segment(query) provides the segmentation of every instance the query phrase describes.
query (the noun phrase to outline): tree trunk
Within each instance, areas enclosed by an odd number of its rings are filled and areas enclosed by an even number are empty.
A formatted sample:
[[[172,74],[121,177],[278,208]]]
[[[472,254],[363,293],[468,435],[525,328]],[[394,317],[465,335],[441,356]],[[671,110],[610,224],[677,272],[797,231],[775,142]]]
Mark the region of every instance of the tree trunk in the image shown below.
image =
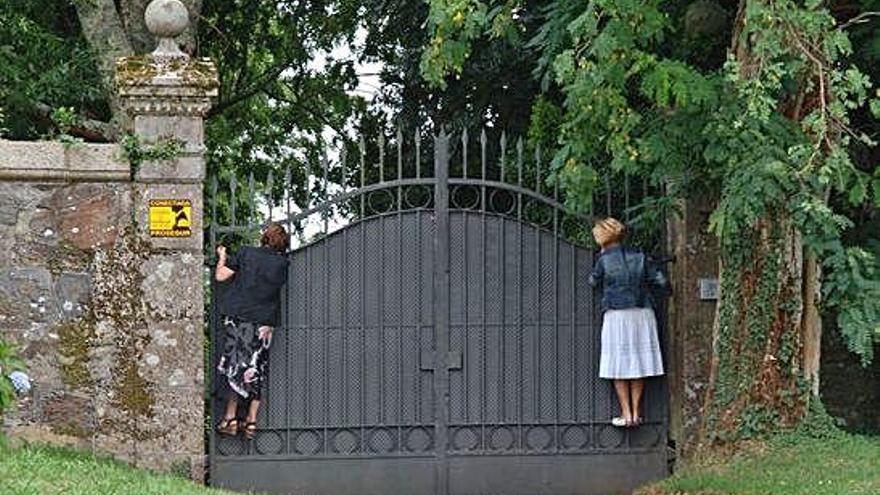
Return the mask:
[[[791,221],[790,214],[781,207],[755,224],[752,230],[734,239],[723,239],[719,267],[721,292],[713,328],[713,356],[710,373],[710,384],[705,397],[703,423],[700,431],[701,443],[739,438],[768,432],[796,424],[804,418],[811,395],[818,396],[818,388],[821,323],[818,306],[820,283],[819,265],[815,255],[806,253],[801,236]],[[761,62],[752,55],[749,40],[744,37],[744,16],[747,0],[740,1],[731,49],[740,66],[740,77],[746,79],[753,76]],[[802,80],[801,89],[780,111],[796,122],[802,119],[810,86]]]
[[[75,2],[77,13],[85,36],[93,50],[108,99],[113,118],[111,122],[114,136],[106,136],[111,139],[115,138],[122,126],[123,116],[113,82],[117,58],[133,55],[133,51],[130,43],[113,0],[91,0],[93,1]]]

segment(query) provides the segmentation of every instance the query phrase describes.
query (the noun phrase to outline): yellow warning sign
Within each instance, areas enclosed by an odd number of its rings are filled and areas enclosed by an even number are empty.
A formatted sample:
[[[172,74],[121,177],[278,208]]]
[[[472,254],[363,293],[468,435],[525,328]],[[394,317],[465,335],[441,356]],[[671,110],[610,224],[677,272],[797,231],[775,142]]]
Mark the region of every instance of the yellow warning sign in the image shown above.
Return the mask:
[[[188,237],[192,235],[191,225],[192,219],[192,207],[190,199],[153,199],[149,201],[149,221],[150,235],[153,237]]]

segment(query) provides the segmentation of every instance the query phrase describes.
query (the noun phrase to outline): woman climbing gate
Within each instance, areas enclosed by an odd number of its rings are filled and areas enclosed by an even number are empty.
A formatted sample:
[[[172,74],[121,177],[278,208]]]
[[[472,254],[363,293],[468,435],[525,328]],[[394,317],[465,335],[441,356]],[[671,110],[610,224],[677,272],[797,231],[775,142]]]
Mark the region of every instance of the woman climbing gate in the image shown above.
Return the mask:
[[[595,241],[601,246],[601,252],[590,277],[590,284],[594,287],[602,286],[602,302],[603,317],[599,377],[613,381],[620,405],[621,415],[612,419],[612,424],[621,427],[639,426],[643,421],[641,405],[645,384],[645,378],[664,374],[655,313],[652,307],[650,289],[655,288],[666,291],[668,282],[664,274],[640,251],[622,245],[625,229],[623,224],[613,217],[598,221],[592,230]]]
[[[246,439],[253,439],[256,433],[256,420],[265,380],[273,329],[278,326],[281,289],[287,279],[287,259],[286,252],[289,245],[288,233],[283,226],[273,223],[266,228],[261,237],[260,247],[245,246],[229,257],[223,245],[217,247],[218,261],[215,272],[215,279],[220,282],[230,281],[231,285],[224,294],[222,303],[223,346],[218,365],[218,372],[225,377],[230,389],[227,398],[224,417],[217,427],[218,432],[225,435],[235,435],[240,431],[237,413],[239,397],[250,402],[242,430]]]

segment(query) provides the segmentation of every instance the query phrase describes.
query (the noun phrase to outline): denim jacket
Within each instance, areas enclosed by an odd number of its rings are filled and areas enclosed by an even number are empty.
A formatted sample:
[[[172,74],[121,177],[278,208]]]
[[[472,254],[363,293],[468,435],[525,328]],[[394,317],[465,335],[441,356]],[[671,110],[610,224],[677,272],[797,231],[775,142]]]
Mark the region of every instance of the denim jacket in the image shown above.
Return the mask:
[[[640,251],[617,245],[608,249],[600,255],[589,278],[590,285],[595,288],[602,284],[602,293],[601,306],[603,311],[610,310],[643,307],[653,307],[651,289],[668,290],[668,281],[663,272]]]

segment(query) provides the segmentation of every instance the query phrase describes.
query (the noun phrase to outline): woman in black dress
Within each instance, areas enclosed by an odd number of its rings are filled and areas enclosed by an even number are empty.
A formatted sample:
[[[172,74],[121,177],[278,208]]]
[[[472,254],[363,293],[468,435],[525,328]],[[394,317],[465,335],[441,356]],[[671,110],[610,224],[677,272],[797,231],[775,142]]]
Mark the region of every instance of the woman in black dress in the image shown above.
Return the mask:
[[[279,322],[280,291],[287,279],[287,259],[286,252],[289,245],[289,237],[284,227],[278,224],[271,224],[265,230],[261,238],[261,247],[242,247],[235,255],[227,256],[226,248],[222,245],[217,248],[218,261],[215,273],[216,280],[220,282],[231,281],[231,285],[224,294],[222,319],[224,344],[217,369],[226,379],[231,390],[228,395],[223,419],[216,428],[220,434],[235,435],[239,430],[239,422],[237,418],[238,397],[251,401],[243,429],[246,438],[252,439],[256,431],[256,419],[264,383],[273,330]]]

